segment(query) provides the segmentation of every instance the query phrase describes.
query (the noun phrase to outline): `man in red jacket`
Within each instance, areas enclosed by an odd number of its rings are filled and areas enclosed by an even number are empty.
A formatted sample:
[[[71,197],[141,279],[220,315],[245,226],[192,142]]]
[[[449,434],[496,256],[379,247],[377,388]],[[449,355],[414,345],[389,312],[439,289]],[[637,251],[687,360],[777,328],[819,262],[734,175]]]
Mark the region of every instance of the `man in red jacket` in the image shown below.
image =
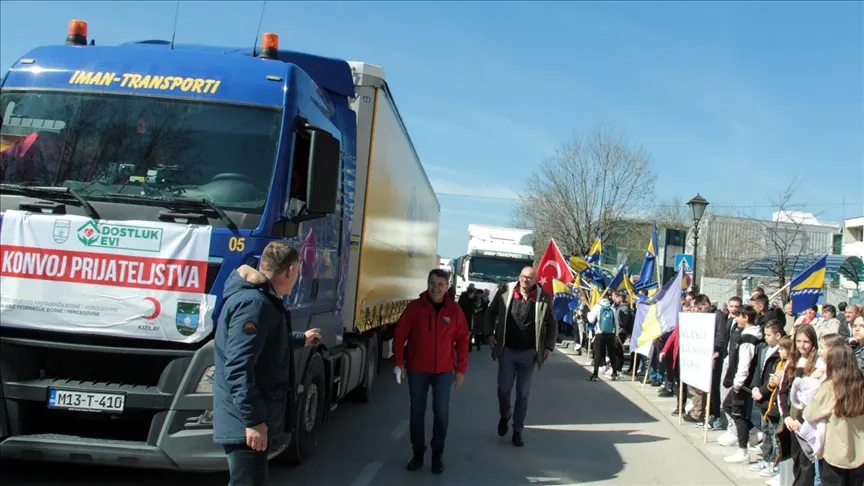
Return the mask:
[[[425,451],[425,417],[428,391],[431,386],[433,398],[433,436],[430,444],[432,451],[432,472],[440,475],[443,471],[443,451],[449,419],[450,388],[462,386],[467,368],[470,334],[464,314],[453,298],[448,293],[448,273],[436,268],[429,273],[427,290],[407,306],[396,326],[393,343],[393,362],[408,379],[410,402],[410,436],[414,454],[406,469],[413,472],[423,466]],[[408,347],[406,361],[406,342]]]

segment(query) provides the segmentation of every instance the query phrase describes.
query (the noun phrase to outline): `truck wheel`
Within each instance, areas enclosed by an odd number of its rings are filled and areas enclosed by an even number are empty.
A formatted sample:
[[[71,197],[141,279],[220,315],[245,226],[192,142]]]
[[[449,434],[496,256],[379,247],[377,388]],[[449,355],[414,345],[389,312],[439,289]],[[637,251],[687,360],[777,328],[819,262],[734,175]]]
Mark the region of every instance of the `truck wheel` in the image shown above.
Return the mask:
[[[303,392],[297,403],[296,414],[293,418],[295,426],[291,441],[287,449],[280,457],[280,462],[285,462],[292,465],[304,464],[311,456],[317,444],[318,433],[324,414],[326,405],[326,385],[324,364],[320,354],[315,353],[306,372],[303,382]]]
[[[356,399],[367,404],[371,399],[372,393],[374,386],[374,382],[378,372],[380,357],[379,342],[378,335],[373,335],[368,341],[366,369],[364,382],[356,391]]]

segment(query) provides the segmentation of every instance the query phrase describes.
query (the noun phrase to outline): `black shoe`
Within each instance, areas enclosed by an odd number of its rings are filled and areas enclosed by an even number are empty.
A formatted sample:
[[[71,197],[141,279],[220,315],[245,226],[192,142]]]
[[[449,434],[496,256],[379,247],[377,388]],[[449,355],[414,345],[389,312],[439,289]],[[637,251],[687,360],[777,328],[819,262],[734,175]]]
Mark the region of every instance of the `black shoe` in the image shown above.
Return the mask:
[[[663,384],[662,383],[656,380],[652,380],[648,382],[649,385],[653,387],[659,387]]]
[[[596,375],[592,375],[594,374],[590,375],[586,378],[587,381],[591,381],[594,382],[599,381],[599,377]]]
[[[693,423],[704,423],[704,420],[701,420],[694,418],[689,414],[684,414],[683,419],[684,422]]]
[[[525,444],[521,432],[514,432],[512,436],[512,442],[514,446],[519,447],[524,447]]]
[[[416,471],[423,467],[424,460],[424,456],[422,453],[414,452],[413,456],[411,460],[407,465],[407,471]]]
[[[443,457],[443,452],[433,452],[432,457],[431,472],[436,475],[442,474],[444,470]]]
[[[674,397],[675,395],[674,393],[670,391],[665,389],[661,389],[658,393],[658,397],[665,398]]]
[[[500,418],[499,421],[498,425],[497,430],[499,436],[502,437],[506,436],[508,432],[508,422],[509,418]]]
[[[676,416],[676,418],[679,414],[679,410],[677,407],[671,414],[672,416]]]

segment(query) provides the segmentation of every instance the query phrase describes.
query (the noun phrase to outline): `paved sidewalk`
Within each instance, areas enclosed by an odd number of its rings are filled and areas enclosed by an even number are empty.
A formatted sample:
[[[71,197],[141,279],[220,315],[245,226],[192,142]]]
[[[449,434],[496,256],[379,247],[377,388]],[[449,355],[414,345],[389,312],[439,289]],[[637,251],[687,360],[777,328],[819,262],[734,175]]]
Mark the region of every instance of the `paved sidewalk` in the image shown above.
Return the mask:
[[[737,464],[728,464],[722,459],[734,452],[734,448],[721,446],[716,442],[722,431],[708,431],[708,438],[707,443],[703,441],[704,433],[703,428],[697,428],[694,424],[686,423],[678,424],[678,417],[670,415],[676,407],[676,398],[662,398],[657,395],[658,388],[646,385],[643,392],[641,379],[633,382],[632,375],[624,377],[618,381],[613,381],[601,376],[601,380],[614,388],[637,405],[644,408],[649,414],[653,410],[656,415],[674,426],[697,450],[735,484],[739,486],[765,486],[766,478],[760,477],[758,473],[749,470],[749,465]],[[578,357],[572,347],[572,342],[565,342],[569,347],[559,347],[560,352],[586,369],[590,373],[594,369],[586,353]]]

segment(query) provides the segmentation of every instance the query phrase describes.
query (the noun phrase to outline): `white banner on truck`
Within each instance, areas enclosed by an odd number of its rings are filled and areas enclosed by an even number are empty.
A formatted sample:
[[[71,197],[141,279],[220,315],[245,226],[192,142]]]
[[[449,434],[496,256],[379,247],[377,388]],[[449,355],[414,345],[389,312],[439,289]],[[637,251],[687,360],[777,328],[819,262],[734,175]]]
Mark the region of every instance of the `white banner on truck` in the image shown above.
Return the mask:
[[[116,221],[94,220],[82,216],[37,214],[8,210],[3,217],[0,232],[0,326],[181,342],[198,342],[213,330],[212,311],[215,298],[204,293],[212,227],[140,221]]]
[[[699,390],[707,393],[711,390],[714,347],[714,339],[715,317],[714,313],[679,313],[679,346],[680,380],[688,385],[692,386]]]

